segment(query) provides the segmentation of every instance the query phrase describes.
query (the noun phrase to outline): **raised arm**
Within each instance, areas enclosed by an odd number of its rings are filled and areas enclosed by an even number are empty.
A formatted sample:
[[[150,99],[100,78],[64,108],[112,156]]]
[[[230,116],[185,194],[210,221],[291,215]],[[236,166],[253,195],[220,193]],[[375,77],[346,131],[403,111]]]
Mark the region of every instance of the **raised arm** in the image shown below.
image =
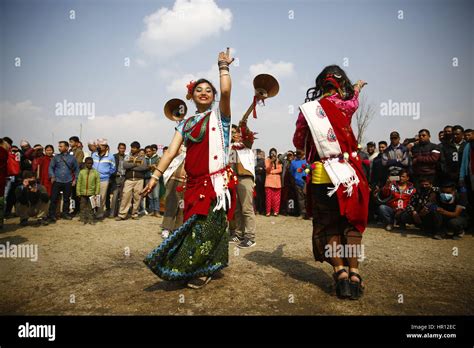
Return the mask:
[[[231,49],[227,48],[226,52],[220,52],[219,55],[218,60],[220,79],[220,88],[221,94],[219,106],[220,112],[227,117],[231,116],[230,98],[231,96],[231,80],[229,70],[229,66],[235,59],[230,57],[230,50]]]

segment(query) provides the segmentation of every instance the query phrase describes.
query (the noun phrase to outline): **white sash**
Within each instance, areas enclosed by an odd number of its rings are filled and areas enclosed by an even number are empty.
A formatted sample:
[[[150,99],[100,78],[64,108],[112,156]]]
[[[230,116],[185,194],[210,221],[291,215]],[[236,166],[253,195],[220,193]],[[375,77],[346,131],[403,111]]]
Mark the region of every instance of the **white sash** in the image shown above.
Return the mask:
[[[228,155],[225,150],[224,129],[221,120],[219,111],[213,110],[210,116],[209,123],[209,170],[211,174],[225,168],[228,162]],[[213,210],[214,211],[221,209],[226,210],[230,208],[231,196],[228,187],[228,180],[227,171],[211,175],[211,179],[217,199],[217,203]]]
[[[237,153],[238,159],[236,156],[235,161],[236,164],[240,160],[240,162],[244,168],[246,170],[253,174],[254,179],[255,177],[255,157],[254,153],[251,149],[247,148],[242,148],[244,149],[232,149]],[[234,143],[234,145],[241,145],[241,143]]]
[[[164,184],[166,185],[168,181],[175,171],[183,162],[185,160],[186,152],[182,151],[179,155],[174,158],[167,169],[164,173],[163,176]]]
[[[334,187],[329,189],[328,196],[332,196],[338,189],[341,184],[347,189],[345,191],[349,197],[352,195],[353,187],[358,185],[359,181],[357,174],[345,157],[341,163],[339,157],[343,154],[332,126],[324,110],[318,101],[316,100],[301,105],[300,109],[306,119],[319,155],[322,158],[327,158],[333,156],[337,157],[322,160],[325,169]],[[354,152],[350,155],[354,157],[358,154]]]

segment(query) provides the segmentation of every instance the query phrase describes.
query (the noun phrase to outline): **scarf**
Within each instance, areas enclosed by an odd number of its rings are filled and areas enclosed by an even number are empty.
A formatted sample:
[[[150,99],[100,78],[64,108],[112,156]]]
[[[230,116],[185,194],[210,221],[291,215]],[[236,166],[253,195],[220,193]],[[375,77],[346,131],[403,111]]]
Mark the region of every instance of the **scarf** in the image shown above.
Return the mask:
[[[225,144],[224,131],[220,116],[219,111],[213,110],[209,119],[209,168],[211,181],[216,195],[217,201],[213,210],[214,212],[221,209],[227,210],[230,209],[231,203],[231,195],[228,187],[229,183],[229,179],[228,172],[226,167],[228,163],[228,153],[226,153],[226,148]]]
[[[316,100],[301,105],[300,109],[304,116],[307,122],[319,155],[326,171],[334,187],[329,188],[328,196],[332,196],[342,184],[345,188],[344,192],[350,197],[353,191],[353,187],[359,185],[359,179],[355,171],[348,161],[348,155],[343,155],[340,145],[333,128],[324,110],[318,101]],[[351,152],[353,157],[357,157],[357,152]]]

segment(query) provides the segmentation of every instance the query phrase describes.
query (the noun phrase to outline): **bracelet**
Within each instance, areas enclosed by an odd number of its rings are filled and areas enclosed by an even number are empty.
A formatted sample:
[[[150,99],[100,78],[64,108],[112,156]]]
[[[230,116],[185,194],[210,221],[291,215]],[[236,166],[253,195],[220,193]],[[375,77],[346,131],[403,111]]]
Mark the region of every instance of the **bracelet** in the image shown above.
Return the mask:
[[[219,67],[219,70],[224,70],[229,71],[229,67],[227,66],[222,66],[224,67]]]
[[[158,181],[159,179],[159,177],[153,174],[150,176]]]
[[[228,73],[220,73],[220,77],[225,76],[229,76],[231,75],[227,72]]]

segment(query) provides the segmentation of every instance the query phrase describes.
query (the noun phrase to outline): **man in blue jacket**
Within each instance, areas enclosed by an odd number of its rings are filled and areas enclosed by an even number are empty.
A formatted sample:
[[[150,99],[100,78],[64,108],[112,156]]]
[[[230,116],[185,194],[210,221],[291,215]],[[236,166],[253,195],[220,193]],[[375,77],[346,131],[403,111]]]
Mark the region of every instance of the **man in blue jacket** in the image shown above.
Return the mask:
[[[53,184],[51,198],[51,203],[49,207],[49,222],[56,222],[56,210],[60,192],[63,192],[63,203],[62,218],[69,220],[73,218],[69,215],[71,191],[76,182],[79,172],[79,167],[75,157],[68,153],[69,145],[68,141],[60,141],[58,148],[60,152],[58,155],[54,156],[50,163],[49,170],[49,175],[50,179]]]
[[[106,196],[108,189],[109,182],[112,175],[115,174],[116,169],[114,156],[110,153],[108,144],[107,139],[97,139],[97,151],[92,154],[93,162],[94,160],[93,168],[99,172],[100,176],[100,205],[96,217],[101,220],[104,216],[104,209],[106,200]]]
[[[294,179],[295,183],[296,192],[297,194],[301,217],[307,219],[306,208],[305,188],[306,184],[306,173],[303,168],[307,163],[304,156],[306,154],[302,151],[297,149],[296,154],[296,160],[293,160],[290,167],[290,172]]]

